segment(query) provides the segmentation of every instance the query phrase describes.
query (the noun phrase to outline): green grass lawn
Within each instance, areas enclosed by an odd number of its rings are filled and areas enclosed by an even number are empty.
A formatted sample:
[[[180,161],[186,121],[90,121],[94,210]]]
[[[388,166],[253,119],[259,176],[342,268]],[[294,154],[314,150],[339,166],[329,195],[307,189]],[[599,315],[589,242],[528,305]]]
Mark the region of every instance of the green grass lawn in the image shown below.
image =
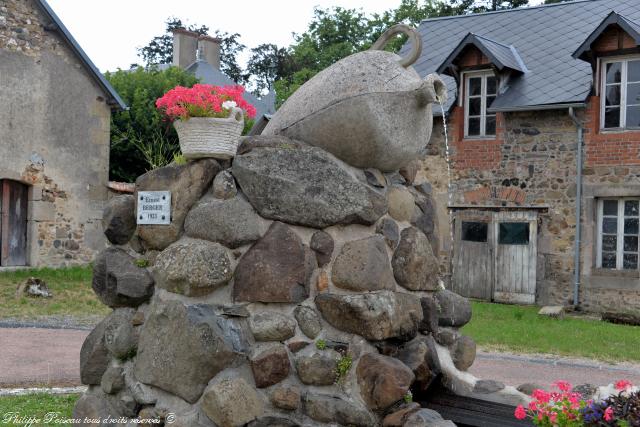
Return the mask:
[[[565,316],[562,320],[553,319],[537,315],[539,307],[495,304],[472,301],[473,313],[471,322],[463,328],[463,333],[472,337],[481,348],[494,351],[505,351],[525,353],[543,353],[596,359],[606,361],[640,361],[640,327],[614,324],[591,319]]]
[[[91,287],[92,270],[90,266],[59,269],[31,269],[0,273],[0,318],[15,318],[29,320],[54,316],[60,317],[71,316],[80,318],[103,317],[110,312],[108,307],[99,302]],[[24,297],[16,298],[16,289],[19,283],[32,276],[44,280],[53,294],[53,298],[38,298]]]
[[[23,426],[27,425],[38,426],[67,426],[71,424],[65,423],[55,422],[55,419],[62,420],[71,418],[73,408],[79,396],[77,394],[63,395],[52,395],[44,393],[37,393],[20,396],[14,396],[0,397],[0,424],[10,426]],[[56,413],[55,418],[46,419],[49,413]],[[18,416],[24,419],[12,418]],[[31,418],[31,424],[27,421]],[[5,417],[12,417],[9,419]]]

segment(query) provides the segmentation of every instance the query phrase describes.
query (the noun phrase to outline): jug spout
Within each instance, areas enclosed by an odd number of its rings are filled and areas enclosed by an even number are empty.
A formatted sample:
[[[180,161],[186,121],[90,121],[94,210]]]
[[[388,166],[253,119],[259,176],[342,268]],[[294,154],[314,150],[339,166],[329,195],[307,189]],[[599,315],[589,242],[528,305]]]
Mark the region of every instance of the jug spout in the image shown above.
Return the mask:
[[[436,74],[428,74],[423,81],[423,82],[416,92],[419,107],[424,107],[429,104],[436,102],[444,103],[447,98],[447,90],[446,85],[440,77]]]

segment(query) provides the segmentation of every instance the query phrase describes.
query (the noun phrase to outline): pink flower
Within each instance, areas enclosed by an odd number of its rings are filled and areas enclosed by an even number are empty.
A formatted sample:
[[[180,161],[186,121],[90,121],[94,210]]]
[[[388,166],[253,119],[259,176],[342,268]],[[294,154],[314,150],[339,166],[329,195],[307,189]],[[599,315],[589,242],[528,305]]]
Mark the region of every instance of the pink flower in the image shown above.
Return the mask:
[[[525,418],[526,418],[526,411],[522,405],[518,405],[516,409],[514,414],[517,419],[521,420]]]
[[[614,417],[613,411],[612,407],[607,407],[605,411],[604,412],[604,417],[605,421],[612,421]]]
[[[552,384],[555,386],[560,390],[564,392],[568,392],[572,389],[572,385],[569,382],[560,380]]]
[[[627,389],[632,387],[632,383],[630,381],[626,380],[620,380],[616,382],[615,385],[616,390],[621,391],[627,390]]]
[[[549,415],[549,419],[551,422],[551,423],[555,424],[557,420],[557,413],[554,412]]]
[[[548,403],[551,397],[550,393],[544,390],[540,389],[535,389],[532,394],[532,397],[540,403]]]

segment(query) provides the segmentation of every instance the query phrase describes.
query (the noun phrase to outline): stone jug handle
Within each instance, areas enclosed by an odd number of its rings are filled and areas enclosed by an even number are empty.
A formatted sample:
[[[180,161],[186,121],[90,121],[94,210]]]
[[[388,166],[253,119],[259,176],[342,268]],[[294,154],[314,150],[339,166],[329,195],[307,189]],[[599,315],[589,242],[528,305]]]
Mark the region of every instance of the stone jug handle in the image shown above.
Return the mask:
[[[406,34],[411,42],[411,50],[407,56],[402,58],[398,63],[405,68],[413,64],[419,57],[422,51],[422,39],[417,31],[409,26],[404,24],[396,24],[386,30],[371,47],[370,50],[384,50],[385,47],[394,35],[399,34]]]
[[[438,74],[433,73],[426,76],[419,88],[416,91],[419,106],[422,107],[435,102],[440,102],[444,104],[447,98],[447,86]]]

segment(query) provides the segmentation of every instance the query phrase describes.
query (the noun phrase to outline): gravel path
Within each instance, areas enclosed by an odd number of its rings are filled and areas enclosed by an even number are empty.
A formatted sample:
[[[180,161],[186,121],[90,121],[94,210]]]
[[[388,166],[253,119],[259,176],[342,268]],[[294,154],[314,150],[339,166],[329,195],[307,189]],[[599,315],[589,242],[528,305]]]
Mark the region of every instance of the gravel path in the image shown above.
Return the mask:
[[[0,388],[5,388],[36,386],[79,386],[79,355],[82,344],[89,331],[85,329],[71,329],[69,325],[64,329],[53,329],[53,325],[42,325],[48,328],[32,328],[18,327],[18,323],[0,321],[0,325],[12,325],[12,327],[0,326]],[[497,380],[509,385],[517,386],[529,382],[548,388],[555,380],[563,379],[576,385],[587,383],[598,385],[605,385],[623,378],[628,379],[635,384],[640,384],[640,365],[624,363],[613,365],[582,359],[561,358],[542,355],[520,355],[505,353],[479,352],[470,372],[479,378]]]

